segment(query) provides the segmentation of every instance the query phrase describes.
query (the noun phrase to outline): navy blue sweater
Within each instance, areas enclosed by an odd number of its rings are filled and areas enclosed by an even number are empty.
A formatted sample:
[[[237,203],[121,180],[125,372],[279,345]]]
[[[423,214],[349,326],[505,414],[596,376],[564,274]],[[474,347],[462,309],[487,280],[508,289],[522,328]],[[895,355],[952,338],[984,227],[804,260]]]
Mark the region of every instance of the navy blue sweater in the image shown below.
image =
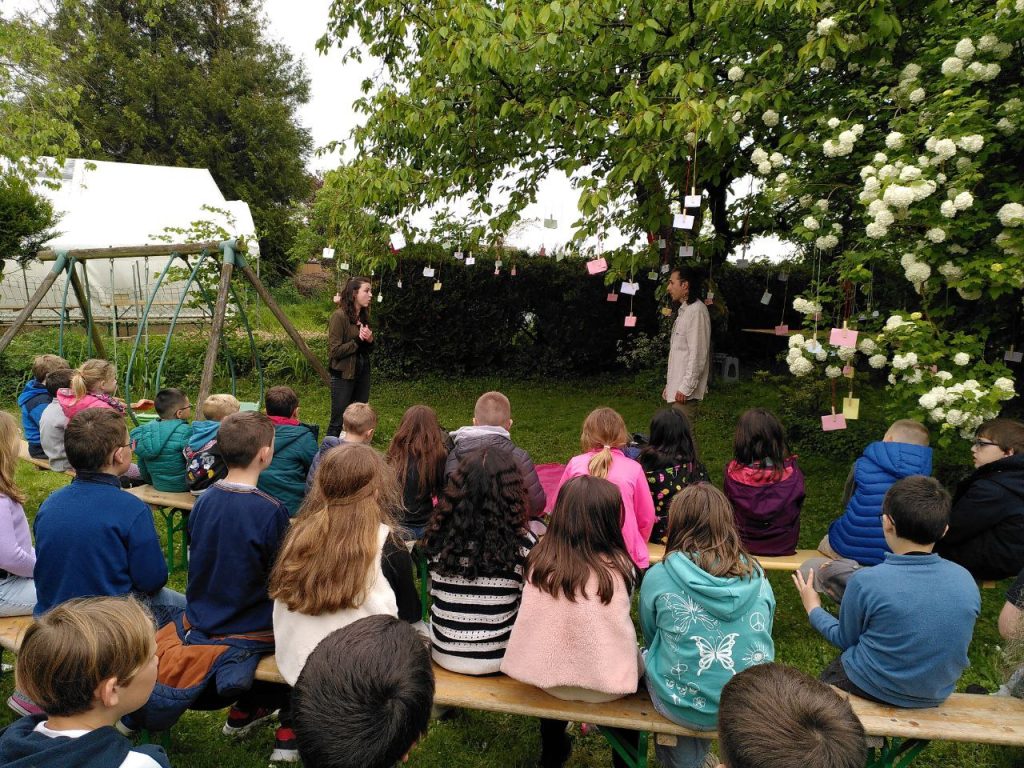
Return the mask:
[[[8,768],[66,768],[71,765],[80,768],[118,768],[132,750],[146,755],[159,765],[167,768],[171,765],[162,747],[152,745],[142,745],[133,748],[131,742],[112,727],[102,727],[77,737],[51,736],[33,731],[37,724],[46,719],[45,715],[21,718],[5,729],[0,740],[0,764]]]
[[[72,598],[84,596],[122,596],[130,593],[153,594],[166,584],[168,573],[150,508],[142,501],[122,490],[116,476],[99,473],[80,472],[69,485],[54,491],[40,506],[34,524],[37,558],[34,574],[37,596],[34,614],[38,616],[53,606]]]
[[[200,496],[189,517],[188,528],[191,539],[186,615],[191,625],[210,635],[242,634],[272,629],[273,604],[267,593],[269,575],[290,521],[288,510],[281,502],[256,488],[219,481]]]
[[[967,652],[980,608],[980,596],[974,580],[965,569],[932,553],[897,555],[889,552],[882,564],[857,571],[851,578],[842,601],[838,620],[822,608],[815,608],[810,615],[811,623],[829,642],[843,650],[842,665],[849,679],[862,690],[881,700],[900,707],[919,708],[938,706],[951,694],[962,672],[969,664]]]

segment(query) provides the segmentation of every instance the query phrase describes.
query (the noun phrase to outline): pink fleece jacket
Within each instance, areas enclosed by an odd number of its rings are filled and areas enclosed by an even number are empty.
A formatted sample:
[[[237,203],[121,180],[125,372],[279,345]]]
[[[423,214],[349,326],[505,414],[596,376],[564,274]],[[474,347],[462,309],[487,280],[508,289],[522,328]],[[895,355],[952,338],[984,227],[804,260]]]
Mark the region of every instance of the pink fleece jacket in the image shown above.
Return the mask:
[[[619,448],[611,449],[612,457],[607,479],[620,489],[624,510],[622,532],[627,549],[638,568],[645,569],[650,565],[647,544],[656,519],[655,509],[649,485],[642,466],[636,461],[625,456]],[[559,488],[572,478],[589,474],[588,467],[590,460],[598,451],[591,451],[572,458],[568,463],[559,482]]]
[[[104,393],[88,393],[77,400],[71,389],[63,388],[57,391],[57,399],[68,419],[70,419],[79,412],[91,408],[109,408],[123,414],[126,410],[118,401]]]
[[[587,598],[578,594],[574,603],[561,596],[557,599],[528,583],[524,587],[521,603],[500,670],[514,679],[545,689],[568,686],[614,695],[627,695],[636,692],[640,673],[636,632],[630,616],[630,596],[621,577],[615,576],[615,589],[611,602],[604,606],[597,595],[597,577],[592,575],[586,587]]]

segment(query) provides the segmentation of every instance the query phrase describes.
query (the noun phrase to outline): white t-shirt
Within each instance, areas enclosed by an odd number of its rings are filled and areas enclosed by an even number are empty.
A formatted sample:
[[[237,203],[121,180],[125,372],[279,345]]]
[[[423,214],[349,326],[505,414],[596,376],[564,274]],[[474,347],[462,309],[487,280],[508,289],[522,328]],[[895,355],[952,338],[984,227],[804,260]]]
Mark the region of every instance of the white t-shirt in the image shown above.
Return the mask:
[[[121,764],[119,768],[163,768],[157,762],[147,755],[140,752],[130,751]],[[46,726],[46,720],[35,725],[34,732],[53,738],[59,737],[78,738],[86,735],[90,731],[77,729],[58,731],[50,729]]]

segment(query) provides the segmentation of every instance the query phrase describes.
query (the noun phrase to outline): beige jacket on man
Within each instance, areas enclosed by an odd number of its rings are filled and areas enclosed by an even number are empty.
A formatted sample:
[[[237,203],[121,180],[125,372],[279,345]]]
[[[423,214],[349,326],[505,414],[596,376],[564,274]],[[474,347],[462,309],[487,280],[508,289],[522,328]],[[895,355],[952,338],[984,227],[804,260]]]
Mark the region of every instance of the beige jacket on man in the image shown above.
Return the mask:
[[[682,392],[688,400],[699,400],[704,398],[707,388],[710,363],[710,317],[706,306],[702,300],[680,306],[672,331],[667,370],[665,397],[667,402],[674,402],[676,392]]]

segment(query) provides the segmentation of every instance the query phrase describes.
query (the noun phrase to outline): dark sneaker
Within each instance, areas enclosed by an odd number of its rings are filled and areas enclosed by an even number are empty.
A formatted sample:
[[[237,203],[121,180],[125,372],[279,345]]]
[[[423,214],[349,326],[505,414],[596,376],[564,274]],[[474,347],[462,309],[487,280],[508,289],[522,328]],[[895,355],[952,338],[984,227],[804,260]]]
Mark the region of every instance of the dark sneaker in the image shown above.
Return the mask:
[[[270,762],[283,762],[294,763],[299,762],[299,754],[297,748],[295,735],[293,729],[282,726],[277,728],[275,739],[275,747],[270,758]]]
[[[277,710],[273,710],[266,708],[259,708],[251,712],[245,712],[233,706],[229,712],[228,720],[223,727],[222,731],[224,735],[239,737],[246,735],[259,725],[270,720],[277,714]]]
[[[11,696],[7,699],[7,705],[13,710],[23,716],[36,716],[45,714],[43,710],[33,701],[29,697],[19,690],[15,689]]]

